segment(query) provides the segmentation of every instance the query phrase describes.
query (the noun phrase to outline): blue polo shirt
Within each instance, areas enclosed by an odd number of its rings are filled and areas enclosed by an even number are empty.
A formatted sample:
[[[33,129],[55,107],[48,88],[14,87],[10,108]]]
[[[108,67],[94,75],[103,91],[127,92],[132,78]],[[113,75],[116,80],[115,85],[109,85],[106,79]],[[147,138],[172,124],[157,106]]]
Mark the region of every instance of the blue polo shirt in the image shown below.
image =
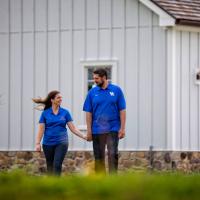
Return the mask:
[[[60,107],[59,108],[58,114],[54,115],[53,111],[51,106],[50,108],[43,111],[40,118],[39,123],[44,123],[45,125],[45,129],[43,139],[43,144],[48,145],[54,145],[62,143],[67,143],[68,141],[67,129],[66,126],[67,122],[73,121],[72,120],[72,118],[68,110],[65,109]]]
[[[108,84],[108,86],[106,89],[102,89],[102,88],[97,86],[93,88],[89,91],[85,101],[84,104],[83,109],[84,111],[92,113],[92,133],[94,134],[98,134],[112,132],[118,132],[120,128],[120,111],[126,109],[126,104],[124,96],[122,90],[117,86],[112,84]]]

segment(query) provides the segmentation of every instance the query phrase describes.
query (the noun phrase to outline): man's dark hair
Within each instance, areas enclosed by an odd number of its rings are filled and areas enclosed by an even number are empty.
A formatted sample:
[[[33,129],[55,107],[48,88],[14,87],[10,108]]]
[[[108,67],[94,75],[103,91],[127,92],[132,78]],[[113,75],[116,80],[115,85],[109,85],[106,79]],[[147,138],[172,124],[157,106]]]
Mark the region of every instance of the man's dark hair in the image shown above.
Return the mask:
[[[94,69],[93,74],[96,74],[100,76],[101,77],[105,76],[107,80],[107,71],[103,68],[99,68],[95,70]]]

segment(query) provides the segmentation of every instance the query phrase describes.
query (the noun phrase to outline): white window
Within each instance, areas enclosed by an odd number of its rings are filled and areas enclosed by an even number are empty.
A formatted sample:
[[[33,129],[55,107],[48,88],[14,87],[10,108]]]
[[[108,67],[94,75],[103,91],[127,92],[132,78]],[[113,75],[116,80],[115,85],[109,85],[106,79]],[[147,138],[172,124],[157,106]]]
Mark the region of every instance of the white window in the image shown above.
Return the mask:
[[[115,61],[83,61],[81,63],[84,68],[84,85],[85,95],[83,96],[86,96],[88,91],[94,86],[93,75],[93,71],[99,68],[103,68],[106,69],[108,77],[107,76],[109,83],[114,83],[114,85],[117,81],[117,76],[116,78],[117,70],[117,62]]]
[[[104,68],[107,70],[108,74],[108,81],[111,83],[116,84],[117,82],[117,61],[113,61],[114,60],[110,61],[81,61],[81,66],[83,70],[84,68],[84,90],[83,94],[84,94],[83,98],[83,102],[89,90],[90,89],[92,88],[94,84],[93,77],[93,71],[98,68]],[[83,125],[79,125],[78,128],[83,131],[86,131],[85,119],[85,115],[84,114],[83,121]]]
[[[88,91],[93,87],[95,86],[93,79],[93,71],[99,68],[102,68],[102,66],[98,66],[92,67],[94,66],[89,66],[88,68],[87,66],[87,70],[86,74],[87,72],[86,77],[87,75],[86,83],[87,81],[86,86]],[[112,73],[111,66],[103,66],[103,67],[107,72],[107,76],[108,76],[107,78],[109,83],[112,83]]]

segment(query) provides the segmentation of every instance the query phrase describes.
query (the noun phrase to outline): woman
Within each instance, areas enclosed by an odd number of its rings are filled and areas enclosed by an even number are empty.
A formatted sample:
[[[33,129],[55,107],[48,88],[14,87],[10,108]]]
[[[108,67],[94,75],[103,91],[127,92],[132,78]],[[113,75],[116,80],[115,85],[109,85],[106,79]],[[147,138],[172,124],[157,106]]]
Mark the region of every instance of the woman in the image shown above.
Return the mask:
[[[41,151],[41,140],[43,137],[43,142],[42,146],[46,160],[48,173],[57,175],[61,175],[62,163],[63,161],[68,149],[68,139],[66,123],[72,133],[85,140],[87,140],[87,136],[85,136],[76,128],[72,122],[72,118],[68,110],[61,107],[62,97],[59,91],[51,91],[45,99],[37,98],[33,98],[33,101],[38,104],[44,106],[44,110],[41,115],[39,122],[39,127],[37,136],[36,141],[36,151]]]

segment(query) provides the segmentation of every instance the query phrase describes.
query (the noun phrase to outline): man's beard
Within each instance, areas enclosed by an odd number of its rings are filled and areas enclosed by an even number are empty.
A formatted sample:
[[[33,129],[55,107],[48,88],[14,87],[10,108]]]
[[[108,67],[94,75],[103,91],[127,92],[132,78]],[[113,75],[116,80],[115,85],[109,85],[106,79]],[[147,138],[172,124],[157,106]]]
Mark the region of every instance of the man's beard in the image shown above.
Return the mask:
[[[97,86],[102,87],[104,85],[104,81],[100,82],[102,83],[97,83]]]

